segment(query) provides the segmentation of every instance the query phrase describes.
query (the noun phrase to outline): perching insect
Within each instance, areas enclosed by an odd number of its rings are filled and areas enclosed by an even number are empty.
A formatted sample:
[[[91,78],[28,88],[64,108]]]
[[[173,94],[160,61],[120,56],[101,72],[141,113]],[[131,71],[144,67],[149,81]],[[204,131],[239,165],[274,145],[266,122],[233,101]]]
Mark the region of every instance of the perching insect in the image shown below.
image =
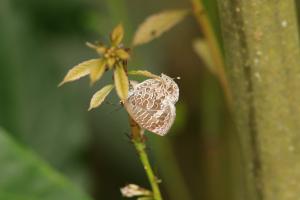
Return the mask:
[[[129,91],[128,97],[124,104],[125,107],[131,117],[143,128],[159,135],[163,136],[168,132],[172,125],[174,121],[176,115],[176,111],[175,104],[178,100],[179,94],[179,89],[175,81],[167,75],[161,74],[161,77],[157,78],[149,79],[137,84],[132,84],[132,87]]]

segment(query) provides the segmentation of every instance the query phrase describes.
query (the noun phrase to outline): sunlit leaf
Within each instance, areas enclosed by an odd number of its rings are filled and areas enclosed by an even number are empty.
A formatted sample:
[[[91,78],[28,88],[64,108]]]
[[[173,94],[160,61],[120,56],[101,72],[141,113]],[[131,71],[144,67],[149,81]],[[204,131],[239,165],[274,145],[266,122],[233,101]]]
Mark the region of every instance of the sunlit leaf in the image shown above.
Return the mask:
[[[100,79],[105,71],[106,67],[106,63],[104,59],[100,59],[102,60],[100,61],[98,66],[96,65],[90,68],[90,77],[91,85],[93,84]]]
[[[111,91],[113,89],[114,85],[110,84],[105,86],[94,94],[90,102],[90,105],[89,110],[90,110],[97,107],[101,105],[107,96]]]
[[[116,46],[120,44],[124,36],[124,30],[122,24],[120,24],[116,26],[112,32],[110,36],[112,44]]]
[[[130,56],[128,52],[123,49],[119,49],[115,51],[116,55],[120,58],[124,60],[128,60]]]
[[[210,72],[214,74],[216,74],[216,70],[217,70],[213,62],[209,49],[207,41],[203,39],[198,39],[193,42],[193,44],[194,50],[199,57],[205,62],[205,64]]]
[[[149,16],[139,27],[135,34],[133,41],[133,45],[135,46],[143,44],[148,42],[158,37],[162,34],[170,29],[182,20],[184,19],[184,17],[188,14],[187,10],[167,10],[169,11],[164,11],[160,13]]]
[[[95,67],[93,66],[98,66],[100,63],[100,59],[90,59],[92,60],[85,61],[77,65],[68,71],[67,75],[63,78],[65,79],[58,85],[60,86],[68,82],[74,81],[79,79],[84,76],[88,75],[90,72],[90,68]]]
[[[128,96],[129,84],[128,78],[126,74],[122,65],[121,64],[117,64],[114,71],[114,80],[116,88],[117,93],[121,100],[125,100],[127,97]]]
[[[107,62],[109,69],[113,69],[112,68],[114,65],[116,61],[116,59],[111,57],[109,57],[108,59],[107,57]]]
[[[154,74],[146,70],[131,70],[133,71],[129,71],[128,74],[131,75],[136,75],[143,76],[151,78],[160,78],[160,76]]]

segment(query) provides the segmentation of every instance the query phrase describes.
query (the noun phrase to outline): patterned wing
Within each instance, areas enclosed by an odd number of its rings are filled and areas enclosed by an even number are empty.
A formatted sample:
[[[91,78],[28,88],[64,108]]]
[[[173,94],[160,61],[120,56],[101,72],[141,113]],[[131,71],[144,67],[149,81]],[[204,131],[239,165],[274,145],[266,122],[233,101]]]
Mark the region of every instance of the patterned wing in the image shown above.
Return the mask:
[[[149,79],[137,85],[130,93],[130,95],[127,100],[124,104],[126,109],[132,118],[143,128],[160,135],[165,135],[173,124],[175,117],[175,106],[170,102],[166,99],[164,95],[160,93],[160,81],[153,79]]]

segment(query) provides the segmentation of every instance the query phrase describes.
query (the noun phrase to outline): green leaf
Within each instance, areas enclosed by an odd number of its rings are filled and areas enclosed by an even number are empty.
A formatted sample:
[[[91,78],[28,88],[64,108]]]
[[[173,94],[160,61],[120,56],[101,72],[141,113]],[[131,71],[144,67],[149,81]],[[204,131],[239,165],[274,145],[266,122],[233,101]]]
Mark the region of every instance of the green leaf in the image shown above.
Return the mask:
[[[141,45],[142,44],[147,43],[163,34],[163,33],[167,31],[184,19],[188,12],[187,10],[181,10],[183,9],[179,10],[170,10],[164,11],[160,13],[149,16],[139,27],[136,32],[133,41],[133,46]]]
[[[63,200],[69,199],[76,200],[91,200],[88,196],[83,193],[70,182],[40,159],[32,152],[17,144],[0,128],[0,145],[1,149],[0,154],[0,199],[7,200]]]
[[[127,99],[129,87],[129,83],[128,78],[125,71],[124,72],[124,68],[121,64],[117,64],[114,71],[114,80],[116,88],[117,93],[121,100],[123,101]]]
[[[97,107],[101,105],[107,96],[111,91],[113,89],[114,85],[110,84],[110,85],[105,86],[94,94],[91,100],[89,110],[90,110]]]

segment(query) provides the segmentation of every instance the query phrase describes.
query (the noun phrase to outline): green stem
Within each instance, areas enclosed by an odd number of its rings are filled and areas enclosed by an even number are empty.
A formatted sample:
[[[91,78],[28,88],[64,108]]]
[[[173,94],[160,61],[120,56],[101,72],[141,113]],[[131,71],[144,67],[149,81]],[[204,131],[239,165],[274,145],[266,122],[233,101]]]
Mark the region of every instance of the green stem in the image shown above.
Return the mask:
[[[153,195],[153,199],[156,200],[162,200],[162,198],[161,193],[159,188],[157,179],[153,172],[147,153],[145,150],[146,148],[145,140],[143,136],[143,131],[135,121],[131,118],[130,117],[131,133],[132,141],[138,153],[140,159],[143,165],[144,169],[146,173],[150,184],[152,188]]]
[[[212,57],[217,70],[216,74],[222,87],[229,109],[231,109],[232,105],[232,96],[231,92],[225,72],[224,60],[218,43],[213,28],[209,19],[205,11],[204,4],[203,6],[202,0],[190,0],[192,7],[193,14],[206,40]]]

